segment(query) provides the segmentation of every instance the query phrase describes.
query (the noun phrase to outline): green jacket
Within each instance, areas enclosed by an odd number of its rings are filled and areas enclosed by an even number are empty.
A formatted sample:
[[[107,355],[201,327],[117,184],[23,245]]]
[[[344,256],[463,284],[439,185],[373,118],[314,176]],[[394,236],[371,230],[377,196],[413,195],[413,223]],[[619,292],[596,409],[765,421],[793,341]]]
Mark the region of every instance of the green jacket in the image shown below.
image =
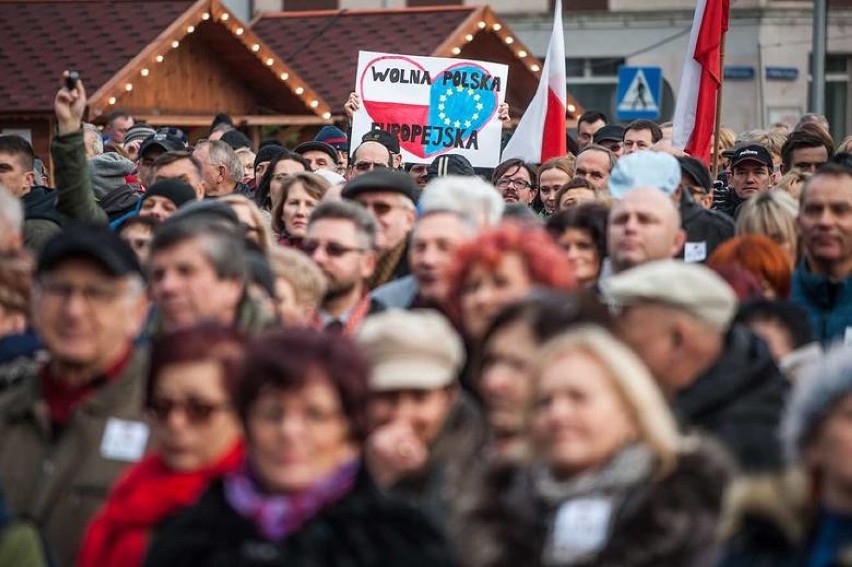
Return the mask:
[[[122,374],[99,388],[78,406],[59,433],[53,431],[41,388],[41,380],[37,371],[0,395],[0,482],[10,508],[23,517],[31,519],[40,526],[48,546],[59,567],[73,566],[86,525],[106,500],[109,490],[121,473],[147,450],[148,438],[143,412],[144,377],[147,357],[143,351],[137,351]]]
[[[102,210],[97,201],[93,190],[86,156],[83,138],[83,131],[82,126],[79,131],[71,134],[54,136],[51,142],[51,155],[53,159],[56,186],[59,191],[57,209],[62,215],[71,220],[106,224],[108,220],[106,213]]]

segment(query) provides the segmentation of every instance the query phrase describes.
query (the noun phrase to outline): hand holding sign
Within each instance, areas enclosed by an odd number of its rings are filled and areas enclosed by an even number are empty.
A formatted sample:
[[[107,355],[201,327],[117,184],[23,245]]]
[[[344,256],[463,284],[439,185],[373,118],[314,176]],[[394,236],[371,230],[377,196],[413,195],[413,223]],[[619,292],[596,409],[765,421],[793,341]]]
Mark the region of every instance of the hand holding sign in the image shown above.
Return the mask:
[[[498,111],[505,98],[507,66],[484,62],[361,52],[355,93],[362,103],[354,112],[352,139],[358,139],[369,130],[379,128],[394,133],[399,139],[404,162],[429,163],[440,154],[457,153],[468,158],[474,166],[491,167],[499,163],[501,127]]]

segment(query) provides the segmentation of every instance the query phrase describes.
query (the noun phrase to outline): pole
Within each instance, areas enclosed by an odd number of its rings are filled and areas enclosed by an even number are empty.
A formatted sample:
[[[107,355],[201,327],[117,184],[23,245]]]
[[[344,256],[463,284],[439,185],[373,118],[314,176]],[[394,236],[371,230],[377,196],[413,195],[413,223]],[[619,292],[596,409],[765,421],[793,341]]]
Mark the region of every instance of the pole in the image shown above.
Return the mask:
[[[714,129],[712,163],[713,180],[716,180],[718,176],[719,157],[719,137],[721,125],[722,104],[724,79],[724,64],[725,54],[726,32],[723,31],[720,41],[720,70],[722,70],[719,88],[717,94],[716,109]]]
[[[825,114],[825,69],[826,47],[827,5],[827,0],[815,0],[814,4],[813,21],[812,70],[811,75],[811,111],[818,114]]]

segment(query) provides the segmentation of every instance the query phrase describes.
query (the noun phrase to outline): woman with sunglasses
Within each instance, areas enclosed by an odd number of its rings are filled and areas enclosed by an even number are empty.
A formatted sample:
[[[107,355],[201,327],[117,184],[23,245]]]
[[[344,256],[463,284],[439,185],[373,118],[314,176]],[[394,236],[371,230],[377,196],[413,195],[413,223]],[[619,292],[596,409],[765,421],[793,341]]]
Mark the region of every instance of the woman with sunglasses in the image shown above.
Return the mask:
[[[453,564],[443,536],[416,510],[392,500],[377,488],[360,460],[368,429],[367,402],[369,365],[350,339],[308,329],[279,329],[255,338],[246,350],[245,363],[232,398],[246,434],[246,457],[238,470],[212,483],[196,504],[165,525],[154,540],[145,564],[155,567],[240,565],[245,566],[441,566]]]
[[[152,531],[162,521],[194,503],[212,479],[237,467],[242,457],[242,448],[239,422],[229,400],[228,392],[237,375],[243,352],[243,340],[231,330],[215,326],[204,325],[185,329],[153,339],[146,391],[146,400],[154,451],[130,469],[115,486],[105,506],[89,525],[78,560],[78,567],[137,566],[143,564]]]

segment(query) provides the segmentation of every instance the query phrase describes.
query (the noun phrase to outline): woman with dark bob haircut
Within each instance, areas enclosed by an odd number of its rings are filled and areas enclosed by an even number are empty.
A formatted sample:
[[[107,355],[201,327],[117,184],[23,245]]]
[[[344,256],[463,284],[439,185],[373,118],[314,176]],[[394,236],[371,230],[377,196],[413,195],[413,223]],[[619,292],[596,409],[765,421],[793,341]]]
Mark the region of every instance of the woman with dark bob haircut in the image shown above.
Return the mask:
[[[233,402],[246,434],[246,458],[238,470],[213,483],[197,504],[164,526],[154,541],[146,563],[152,567],[241,565],[296,566],[376,566],[380,565],[441,566],[454,564],[443,536],[420,513],[389,498],[378,490],[360,460],[367,432],[368,363],[350,340],[307,329],[280,329],[259,336],[248,345],[243,369],[233,394]]]
[[[230,401],[229,393],[239,376],[244,344],[242,337],[231,329],[208,323],[183,329],[152,339],[151,358],[145,390],[145,403],[149,419],[153,452],[130,468],[114,487],[104,507],[92,521],[85,535],[77,563],[81,567],[112,565],[134,567],[142,564],[152,533],[161,522],[194,504],[213,479],[238,469],[243,457],[239,420]]]
[[[574,268],[578,283],[583,287],[587,288],[595,285],[600,275],[604,260],[607,255],[607,234],[609,207],[601,203],[591,202],[578,205],[570,209],[561,211],[550,217],[546,225],[547,231],[565,251]]]
[[[284,148],[283,151],[277,154],[272,160],[261,178],[258,182],[255,194],[255,203],[263,210],[271,210],[274,201],[286,176],[301,172],[311,172],[310,166],[304,157]]]

